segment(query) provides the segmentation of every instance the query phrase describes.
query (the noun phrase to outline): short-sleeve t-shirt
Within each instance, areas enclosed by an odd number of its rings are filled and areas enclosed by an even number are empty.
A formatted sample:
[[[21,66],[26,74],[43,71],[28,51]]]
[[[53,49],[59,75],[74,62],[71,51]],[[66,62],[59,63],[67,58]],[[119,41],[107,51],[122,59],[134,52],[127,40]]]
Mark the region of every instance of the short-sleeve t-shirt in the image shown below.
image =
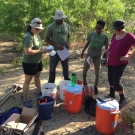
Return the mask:
[[[50,37],[52,41],[61,45],[64,46],[67,44],[68,36],[69,34],[70,36],[70,28],[68,24],[64,22],[62,23],[64,24],[58,24],[55,22],[54,22],[50,24],[47,29],[46,34],[45,36],[48,37]],[[56,48],[55,49],[56,51]]]
[[[129,33],[127,33],[122,39],[116,40],[116,34],[113,35],[111,42],[109,55],[108,60],[108,65],[113,66],[115,66],[123,64],[128,64],[128,61],[122,62],[121,60],[120,62],[120,57],[128,55],[128,53],[130,49],[131,46],[134,45],[135,45],[135,36],[133,34]]]
[[[108,46],[109,45],[109,41],[108,37],[105,33],[101,33],[100,35],[95,32],[91,32],[89,36],[87,38],[87,42],[90,42],[89,49],[88,47],[88,52],[87,56],[91,56],[93,58],[97,58],[101,57],[102,51],[102,47],[104,46]]]
[[[40,36],[38,34],[34,36],[31,32],[28,32],[24,35],[23,40],[23,49],[25,47],[26,48],[30,48],[31,46],[32,50],[37,50],[41,48],[42,46],[42,42]],[[35,55],[26,55],[23,50],[23,60],[22,61],[26,63],[37,63],[41,62],[41,59],[42,55],[43,54],[39,53]]]

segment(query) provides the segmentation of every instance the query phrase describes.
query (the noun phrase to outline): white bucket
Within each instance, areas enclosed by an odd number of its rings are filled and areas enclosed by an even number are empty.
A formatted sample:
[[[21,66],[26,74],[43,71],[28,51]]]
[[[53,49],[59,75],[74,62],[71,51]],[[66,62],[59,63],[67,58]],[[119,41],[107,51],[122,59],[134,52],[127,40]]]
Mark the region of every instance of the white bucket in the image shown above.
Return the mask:
[[[66,90],[65,87],[66,85],[71,83],[71,81],[69,80],[62,80],[64,81],[60,81],[60,99],[64,101],[65,101],[65,97],[64,92]]]
[[[53,98],[54,100],[54,107],[56,104],[56,95],[57,89],[57,85],[53,83],[47,83],[43,84],[41,88],[42,94],[42,96],[49,96]]]

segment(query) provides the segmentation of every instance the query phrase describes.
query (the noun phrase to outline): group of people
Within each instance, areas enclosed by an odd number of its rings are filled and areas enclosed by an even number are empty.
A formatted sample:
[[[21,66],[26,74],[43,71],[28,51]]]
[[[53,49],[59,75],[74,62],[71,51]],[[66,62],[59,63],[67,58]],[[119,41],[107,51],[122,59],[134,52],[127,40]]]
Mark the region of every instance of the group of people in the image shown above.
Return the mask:
[[[100,71],[100,60],[102,53],[102,48],[105,47],[105,52],[107,60],[106,64],[108,68],[108,79],[110,86],[110,93],[107,95],[110,97],[115,98],[115,91],[118,91],[120,96],[119,106],[125,105],[126,101],[124,94],[124,90],[123,86],[121,82],[121,78],[128,63],[135,55],[135,51],[128,55],[131,47],[135,45],[135,36],[131,33],[127,32],[125,29],[125,21],[120,19],[113,22],[112,28],[114,29],[114,33],[112,37],[111,43],[109,43],[109,39],[107,35],[102,32],[106,23],[102,20],[98,20],[96,24],[95,30],[88,35],[86,44],[85,44],[81,54],[81,58],[83,58],[84,52],[88,47],[88,52],[85,59],[83,70],[83,85],[87,85],[86,79],[88,70],[90,66],[86,60],[89,56],[92,60],[94,65],[95,73],[94,94],[97,95],[98,93],[99,71]],[[37,95],[40,96],[42,95],[41,88],[40,80],[40,76],[42,69],[42,53],[44,53],[46,49],[46,46],[42,46],[42,41],[39,35],[39,31],[43,29],[42,25],[42,21],[38,18],[34,18],[29,25],[25,34],[23,38],[23,57],[22,64],[25,76],[23,87],[23,100],[24,106],[28,107],[32,106],[28,96],[30,83],[33,77],[34,78],[34,82],[37,89]],[[54,22],[49,25],[46,31],[45,40],[47,43],[53,46],[55,51],[59,50],[63,50],[65,46],[68,50],[70,46],[70,28],[68,24],[63,20],[68,17],[61,10],[56,10],[54,17]],[[48,82],[55,83],[55,74],[57,65],[60,60],[63,70],[63,75],[65,80],[70,80],[68,66],[68,57],[63,62],[57,53],[53,56],[50,56],[50,60],[49,77]]]

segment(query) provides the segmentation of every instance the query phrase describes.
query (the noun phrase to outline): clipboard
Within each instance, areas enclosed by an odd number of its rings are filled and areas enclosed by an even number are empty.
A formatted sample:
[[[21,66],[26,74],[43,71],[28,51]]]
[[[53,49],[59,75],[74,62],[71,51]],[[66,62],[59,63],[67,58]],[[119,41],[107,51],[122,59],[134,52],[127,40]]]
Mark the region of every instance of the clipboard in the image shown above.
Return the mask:
[[[62,50],[58,50],[56,51],[59,56],[61,60],[62,61],[63,61],[70,56],[70,54],[66,47],[64,45],[64,49]]]

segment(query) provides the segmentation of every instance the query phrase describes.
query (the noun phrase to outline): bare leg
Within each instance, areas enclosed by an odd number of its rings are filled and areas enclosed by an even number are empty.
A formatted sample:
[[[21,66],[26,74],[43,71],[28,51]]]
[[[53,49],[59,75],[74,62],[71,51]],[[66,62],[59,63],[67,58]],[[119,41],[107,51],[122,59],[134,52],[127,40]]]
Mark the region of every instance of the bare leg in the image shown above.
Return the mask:
[[[33,76],[31,75],[25,75],[25,80],[23,86],[23,91],[24,97],[27,101],[28,100],[29,88],[29,86]]]
[[[36,88],[37,86],[37,91],[40,92],[41,90],[41,89],[40,76],[41,72],[37,72],[36,76],[35,74],[34,77],[34,81]]]

